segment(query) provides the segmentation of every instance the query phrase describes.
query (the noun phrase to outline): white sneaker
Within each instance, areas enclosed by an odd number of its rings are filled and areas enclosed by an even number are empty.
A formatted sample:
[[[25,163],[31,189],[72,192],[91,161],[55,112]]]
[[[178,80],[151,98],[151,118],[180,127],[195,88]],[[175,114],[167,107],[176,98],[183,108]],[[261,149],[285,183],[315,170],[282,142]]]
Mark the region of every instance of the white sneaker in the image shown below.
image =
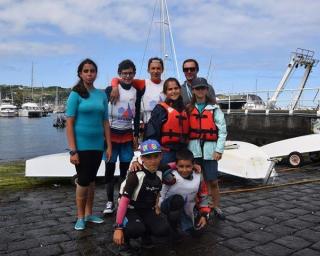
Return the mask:
[[[105,214],[113,213],[114,211],[114,206],[113,202],[109,201],[106,203],[105,209],[103,211],[104,215]]]
[[[214,206],[213,211],[216,217],[217,216],[219,219],[224,220],[226,219],[226,215],[224,213],[220,208],[216,207],[215,208]]]

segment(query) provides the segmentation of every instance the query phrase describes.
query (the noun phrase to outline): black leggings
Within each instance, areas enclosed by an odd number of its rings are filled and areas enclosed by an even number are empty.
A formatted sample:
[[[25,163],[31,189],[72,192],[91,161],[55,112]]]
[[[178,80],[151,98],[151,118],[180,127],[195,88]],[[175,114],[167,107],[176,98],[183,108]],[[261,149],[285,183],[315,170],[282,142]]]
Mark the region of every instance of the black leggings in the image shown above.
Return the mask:
[[[108,162],[109,163],[106,163],[105,175],[105,179],[107,195],[107,200],[113,202],[114,200],[114,186],[116,182],[116,180],[114,176],[115,171],[115,167],[116,163],[112,163]],[[119,185],[125,179],[127,172],[129,168],[130,163],[128,162],[120,162],[120,176]]]
[[[101,163],[103,152],[104,151],[92,150],[87,150],[85,151],[78,151],[79,159],[80,163],[77,165],[75,165],[76,170],[78,178],[78,179],[77,183],[81,186],[87,186],[92,182],[94,182],[99,168]]]
[[[167,215],[167,219],[171,227],[176,232],[178,228],[185,232],[189,233],[193,236],[200,236],[203,232],[204,229],[197,229],[194,227],[194,223],[198,223],[200,216],[198,212],[193,212],[195,213],[194,220],[193,220],[187,215],[186,214],[184,210],[184,203],[185,205],[184,198],[180,195],[176,194],[171,196],[164,200],[161,204],[161,212]]]
[[[183,197],[180,195],[176,194],[168,198],[162,202],[161,207],[161,212],[163,212],[166,216],[167,214],[167,219],[171,227],[175,229],[180,221],[182,212],[184,209],[184,202],[185,204]]]
[[[156,214],[154,209],[142,209],[138,210],[132,209],[128,209],[126,216],[128,221],[124,230],[126,239],[135,238],[141,237],[147,235],[151,235],[159,237],[163,237],[169,235],[170,229],[168,223],[161,216]]]

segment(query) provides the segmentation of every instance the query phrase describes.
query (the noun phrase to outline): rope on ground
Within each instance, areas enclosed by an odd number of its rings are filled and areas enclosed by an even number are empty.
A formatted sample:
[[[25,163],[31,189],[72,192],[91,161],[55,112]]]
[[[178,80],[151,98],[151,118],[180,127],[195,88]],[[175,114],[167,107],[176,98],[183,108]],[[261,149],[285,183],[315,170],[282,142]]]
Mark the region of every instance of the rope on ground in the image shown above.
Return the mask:
[[[276,172],[279,173],[287,172],[292,171],[297,171],[302,169],[298,168],[284,168],[282,169],[277,169]]]
[[[276,188],[295,185],[300,185],[310,183],[320,183],[320,178],[316,179],[311,179],[298,181],[285,183],[279,184],[274,184],[266,185],[250,188],[237,189],[233,190],[221,191],[220,194],[230,194],[247,192],[251,192],[261,190],[271,189]]]

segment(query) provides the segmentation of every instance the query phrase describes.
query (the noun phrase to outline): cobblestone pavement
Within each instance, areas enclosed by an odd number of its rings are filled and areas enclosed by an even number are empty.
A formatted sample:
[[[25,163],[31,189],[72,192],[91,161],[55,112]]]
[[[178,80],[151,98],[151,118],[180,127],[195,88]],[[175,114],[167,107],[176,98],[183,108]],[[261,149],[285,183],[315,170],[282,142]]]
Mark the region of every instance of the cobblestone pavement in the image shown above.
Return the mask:
[[[290,255],[299,256],[320,255],[320,181],[309,183],[272,188],[243,193],[222,194],[221,206],[227,215],[227,220],[223,222],[214,218],[201,238],[186,238],[172,247],[161,244],[154,249],[142,251],[142,255],[179,255],[183,256],[228,255],[250,256],[257,255],[275,256]],[[114,216],[104,216],[105,224],[88,224],[86,231],[77,231],[73,229],[75,218],[74,187],[65,184],[56,186],[45,187],[19,192],[1,193],[0,198],[0,255],[113,255],[114,247],[111,242],[113,231],[112,227]],[[297,181],[302,179],[319,178],[320,172],[318,165],[297,170],[290,173],[280,172],[278,180],[288,182],[293,180]],[[105,199],[104,184],[98,184],[94,211],[99,214],[104,207]],[[233,189],[233,184],[222,180],[222,191]],[[235,187],[241,187],[237,180]]]

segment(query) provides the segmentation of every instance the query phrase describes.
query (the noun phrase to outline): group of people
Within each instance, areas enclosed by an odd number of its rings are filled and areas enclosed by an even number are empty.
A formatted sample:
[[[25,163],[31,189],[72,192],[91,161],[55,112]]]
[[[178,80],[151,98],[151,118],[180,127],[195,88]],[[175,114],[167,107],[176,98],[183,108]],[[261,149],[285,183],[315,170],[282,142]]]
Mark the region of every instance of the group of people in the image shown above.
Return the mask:
[[[113,79],[110,86],[104,92],[93,87],[98,69],[96,64],[90,59],[84,60],[78,67],[79,81],[73,88],[67,102],[67,135],[70,151],[70,162],[75,165],[78,177],[76,191],[77,217],[75,230],[84,230],[87,222],[102,223],[104,219],[92,214],[94,194],[95,178],[105,151],[106,167],[105,176],[107,195],[107,202],[103,213],[112,213],[115,209],[114,187],[116,183],[115,173],[116,163],[119,157],[120,183],[119,197],[113,241],[119,245],[128,244],[130,238],[142,237],[148,243],[149,234],[156,236],[166,236],[171,232],[194,233],[206,226],[208,215],[212,210],[221,220],[226,217],[219,207],[220,197],[217,174],[218,170],[217,162],[221,159],[227,134],[224,116],[217,104],[213,87],[207,83],[206,78],[196,77],[200,67],[195,59],[186,59],[182,66],[186,80],[181,86],[178,80],[172,77],[164,81],[160,78],[165,68],[162,59],[156,57],[149,59],[148,66],[149,79],[141,80],[135,79],[136,68],[132,60],[123,60],[118,67],[118,77]],[[139,149],[141,157],[134,156],[134,152]],[[167,215],[166,219],[162,218],[161,213]]]

